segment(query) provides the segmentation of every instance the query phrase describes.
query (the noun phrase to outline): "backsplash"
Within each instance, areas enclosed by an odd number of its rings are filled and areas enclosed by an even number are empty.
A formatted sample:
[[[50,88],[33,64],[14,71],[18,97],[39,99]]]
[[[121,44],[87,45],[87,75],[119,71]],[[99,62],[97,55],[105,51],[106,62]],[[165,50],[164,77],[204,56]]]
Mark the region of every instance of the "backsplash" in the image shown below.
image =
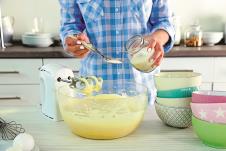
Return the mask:
[[[58,0],[19,0],[19,2],[15,2],[18,0],[2,0],[2,14],[16,17],[15,18],[15,23],[14,27],[15,31],[15,37],[19,39],[21,34],[32,29],[33,22],[33,18],[37,16],[43,17],[44,23],[44,31],[52,33],[56,35],[58,34],[59,30],[60,12],[60,8]],[[208,31],[206,30],[217,31],[223,31],[223,26],[226,21],[226,14],[225,10],[226,2],[225,0],[188,0],[170,0],[170,4],[174,12],[181,17],[181,23],[184,29],[188,25],[192,23],[197,19],[201,25],[203,30]]]

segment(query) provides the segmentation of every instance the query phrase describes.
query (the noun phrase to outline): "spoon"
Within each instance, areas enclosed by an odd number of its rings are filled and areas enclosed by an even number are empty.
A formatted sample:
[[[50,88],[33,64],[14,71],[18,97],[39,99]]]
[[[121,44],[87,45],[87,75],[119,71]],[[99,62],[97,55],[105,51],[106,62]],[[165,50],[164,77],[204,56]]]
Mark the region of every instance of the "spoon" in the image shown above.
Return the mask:
[[[118,59],[114,59],[106,56],[101,53],[98,49],[94,47],[91,43],[87,43],[83,41],[81,41],[82,45],[86,48],[95,52],[101,56],[106,62],[114,64],[121,64],[122,62],[122,61]]]

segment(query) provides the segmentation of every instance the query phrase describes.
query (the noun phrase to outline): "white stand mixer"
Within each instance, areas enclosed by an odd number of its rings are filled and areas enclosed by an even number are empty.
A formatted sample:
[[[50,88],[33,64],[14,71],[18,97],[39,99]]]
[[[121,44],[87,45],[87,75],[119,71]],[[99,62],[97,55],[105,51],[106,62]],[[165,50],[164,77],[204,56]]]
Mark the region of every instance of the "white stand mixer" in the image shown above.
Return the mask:
[[[68,77],[74,77],[73,71],[70,69],[62,65],[56,64],[49,64],[42,66],[40,69],[40,86],[41,96],[42,112],[43,114],[54,121],[61,121],[62,119],[59,109],[57,98],[57,89],[62,86],[65,85],[69,84],[68,83],[62,82],[58,82],[57,80],[59,77],[64,79],[68,79]]]

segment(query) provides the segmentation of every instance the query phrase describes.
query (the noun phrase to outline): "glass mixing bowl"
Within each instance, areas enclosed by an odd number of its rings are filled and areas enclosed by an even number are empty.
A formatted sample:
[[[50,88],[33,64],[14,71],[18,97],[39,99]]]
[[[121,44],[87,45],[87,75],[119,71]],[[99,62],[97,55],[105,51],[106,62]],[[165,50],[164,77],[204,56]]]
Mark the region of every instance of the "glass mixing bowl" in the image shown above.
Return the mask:
[[[113,139],[122,137],[127,135],[133,132],[139,125],[143,118],[144,113],[147,106],[148,102],[147,88],[142,85],[131,82],[126,82],[122,89],[114,89],[107,91],[101,91],[88,96],[83,94],[75,89],[71,88],[67,85],[61,87],[56,91],[58,91],[57,96],[59,103],[60,110],[65,123],[69,126],[73,133],[78,135],[82,137],[93,139]]]

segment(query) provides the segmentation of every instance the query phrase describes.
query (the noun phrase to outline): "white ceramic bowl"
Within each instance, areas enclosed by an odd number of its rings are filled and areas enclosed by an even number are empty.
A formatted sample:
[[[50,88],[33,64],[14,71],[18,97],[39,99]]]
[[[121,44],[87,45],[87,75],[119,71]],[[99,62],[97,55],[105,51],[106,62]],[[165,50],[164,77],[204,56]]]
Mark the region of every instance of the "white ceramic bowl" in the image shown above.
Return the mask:
[[[201,85],[202,78],[200,73],[190,72],[161,72],[161,73],[154,75],[155,85],[158,91],[159,90],[170,90],[182,88],[193,87],[197,87]]]
[[[49,47],[52,43],[53,45],[53,41],[50,35],[48,34],[32,35],[31,35],[26,34],[22,35],[22,43],[25,45],[35,47]]]
[[[223,32],[204,32],[203,35],[203,43],[209,46],[213,46],[221,41],[223,37]]]

